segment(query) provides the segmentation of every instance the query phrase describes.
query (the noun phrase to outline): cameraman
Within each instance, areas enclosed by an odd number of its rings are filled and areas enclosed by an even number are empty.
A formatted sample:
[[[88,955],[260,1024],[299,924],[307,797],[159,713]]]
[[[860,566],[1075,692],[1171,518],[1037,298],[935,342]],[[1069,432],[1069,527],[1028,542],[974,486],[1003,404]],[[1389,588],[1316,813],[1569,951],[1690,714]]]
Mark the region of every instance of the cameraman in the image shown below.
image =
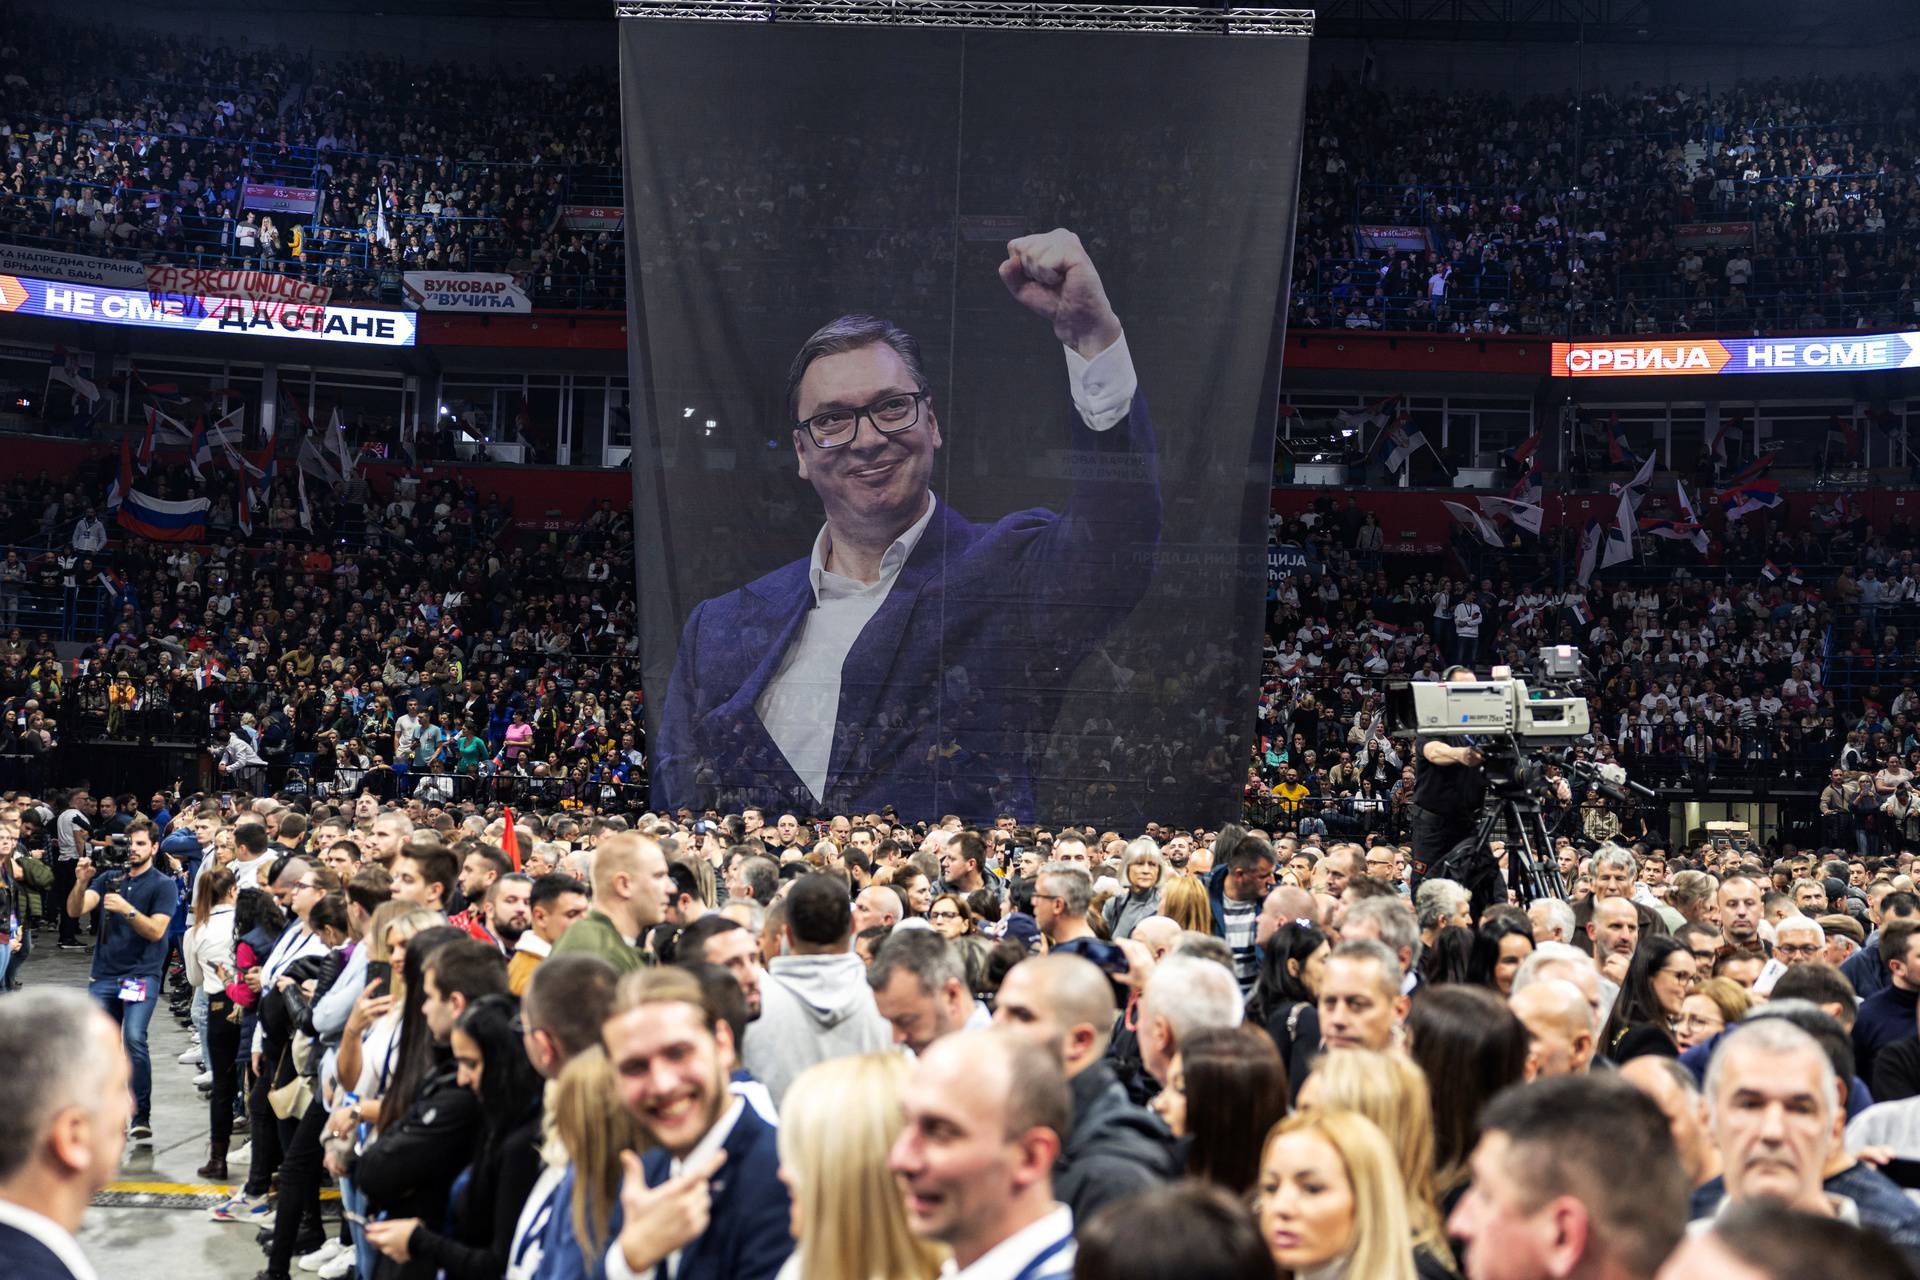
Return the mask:
[[[97,872],[91,857],[81,856],[75,868],[75,883],[64,903],[69,917],[80,917],[100,907],[103,917],[93,957],[89,993],[121,1027],[123,1042],[133,1066],[134,1114],[128,1136],[136,1142],[151,1142],[151,1069],[147,1030],[158,999],[167,949],[166,937],[180,894],[174,877],[155,866],[159,832],[149,820],[139,818],[126,830],[125,867],[107,872],[99,889],[91,888]]]
[[[1411,879],[1414,890],[1455,845],[1473,835],[1481,818],[1486,783],[1482,755],[1471,737],[1462,735],[1421,740],[1415,759],[1415,774],[1410,809],[1410,834],[1413,868]],[[1447,669],[1442,678],[1449,683],[1473,682],[1476,678],[1470,667],[1454,666]]]

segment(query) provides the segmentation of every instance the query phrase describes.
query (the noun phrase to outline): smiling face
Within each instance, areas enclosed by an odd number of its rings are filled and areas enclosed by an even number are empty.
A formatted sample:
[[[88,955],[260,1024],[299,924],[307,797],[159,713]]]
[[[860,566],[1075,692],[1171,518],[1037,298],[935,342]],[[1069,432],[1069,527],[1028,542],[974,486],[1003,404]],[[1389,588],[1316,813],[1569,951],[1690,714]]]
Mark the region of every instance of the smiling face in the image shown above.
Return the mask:
[[[924,513],[934,457],[942,442],[931,399],[920,402],[916,425],[889,436],[882,433],[864,416],[848,442],[822,450],[803,427],[792,432],[800,477],[810,483],[820,497],[830,526],[867,539],[894,538]],[[820,357],[809,364],[797,390],[794,420],[802,422],[831,410],[863,408],[894,395],[911,395],[921,389],[902,356],[882,342]]]
[[[642,1005],[608,1020],[601,1029],[604,1046],[614,1065],[622,1101],[631,1115],[671,1154],[684,1157],[710,1129],[730,1100],[726,1079],[733,1066],[731,1036],[724,1021],[709,1030],[697,1008],[675,1000]]]

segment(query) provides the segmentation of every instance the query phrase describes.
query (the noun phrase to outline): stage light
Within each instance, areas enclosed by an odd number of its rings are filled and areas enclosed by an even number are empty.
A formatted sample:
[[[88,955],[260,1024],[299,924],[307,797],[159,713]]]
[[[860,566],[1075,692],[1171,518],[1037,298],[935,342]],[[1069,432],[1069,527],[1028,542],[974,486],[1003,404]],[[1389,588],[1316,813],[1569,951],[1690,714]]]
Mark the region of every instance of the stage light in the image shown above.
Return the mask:
[[[683,408],[683,419],[689,419],[694,415],[695,411],[693,407],[689,406]]]

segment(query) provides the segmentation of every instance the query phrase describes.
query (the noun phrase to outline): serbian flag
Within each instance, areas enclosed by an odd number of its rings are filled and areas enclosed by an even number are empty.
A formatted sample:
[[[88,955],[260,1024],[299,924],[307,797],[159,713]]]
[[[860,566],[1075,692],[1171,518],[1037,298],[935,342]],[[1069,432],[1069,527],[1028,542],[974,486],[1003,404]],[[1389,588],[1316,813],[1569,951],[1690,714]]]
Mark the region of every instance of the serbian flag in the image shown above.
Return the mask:
[[[1697,551],[1704,555],[1708,552],[1709,544],[1708,535],[1692,502],[1685,488],[1684,483],[1676,479],[1676,494],[1678,505],[1685,518],[1685,522],[1693,527],[1691,540]]]
[[[1532,466],[1510,490],[1507,496],[1511,500],[1524,504],[1537,506],[1543,501],[1545,472],[1543,462],[1535,461]]]
[[[187,542],[204,540],[210,500],[205,497],[178,501],[159,499],[130,488],[117,515],[120,526],[137,535],[159,541]]]
[[[122,438],[120,462],[115,478],[111,484],[106,502],[106,510],[111,514],[121,510],[127,496],[132,490],[132,464],[129,442]]]
[[[176,382],[148,382],[141,374],[136,366],[130,365],[128,373],[129,380],[138,393],[165,398],[178,398],[181,394],[180,385]]]
[[[522,870],[522,855],[511,808],[504,809],[504,829],[502,835],[501,846],[508,856],[514,873]]]
[[[259,493],[263,499],[270,497],[271,487],[277,477],[277,456],[269,443],[250,457],[236,454],[246,472],[256,480]]]
[[[1533,433],[1518,445],[1500,452],[1501,458],[1518,466],[1524,466],[1537,450],[1544,437],[1544,429]]]
[[[1462,504],[1444,500],[1441,505],[1451,513],[1457,521],[1473,531],[1480,540],[1493,547],[1503,548],[1505,544],[1501,536],[1481,513]]]
[[[1426,445],[1424,434],[1418,429],[1406,430],[1402,424],[1405,420],[1404,416],[1386,430],[1385,437],[1393,444],[1386,457],[1386,465],[1390,472],[1397,473],[1407,466],[1411,456]]]
[[[1638,455],[1630,449],[1617,412],[1610,414],[1605,434],[1607,442],[1609,461],[1615,465],[1636,465],[1639,461]]]
[[[156,420],[157,410],[149,405],[145,411],[145,426],[138,454],[138,464],[141,475],[149,474],[154,457],[156,440]]]
[[[1727,520],[1736,520],[1754,511],[1769,509],[1780,505],[1782,500],[1778,492],[1778,481],[1764,480],[1723,491],[1719,496],[1719,501],[1725,510]]]
[[[201,468],[203,463],[210,464],[212,460],[211,446],[208,437],[204,413],[196,418],[188,446],[188,466],[195,479],[204,481],[205,477]]]
[[[1584,598],[1572,600],[1568,607],[1576,622],[1581,625],[1590,625],[1592,621],[1591,612]]]
[[[1775,453],[1771,451],[1761,455],[1740,472],[1729,478],[1726,484],[1728,488],[1740,487],[1762,479],[1770,469],[1775,459]]]
[[[242,534],[249,537],[253,534],[253,485],[242,483],[236,510],[236,523]]]
[[[1694,541],[1701,526],[1691,521],[1660,517],[1642,517],[1639,522],[1640,531],[1650,536],[1667,540],[1682,541]]]
[[[101,394],[97,384],[80,371],[78,354],[67,351],[62,345],[56,344],[53,350],[53,358],[49,371],[50,380],[68,386],[78,397],[97,403]]]
[[[1780,576],[1779,571],[1772,561],[1768,560],[1762,566],[1760,572],[1762,578],[1770,582],[1777,581]]]
[[[1589,519],[1581,537],[1577,576],[1577,582],[1582,587],[1588,586],[1599,563],[1600,552],[1607,535],[1597,519]]]
[[[1542,530],[1544,512],[1540,505],[1487,495],[1477,500],[1482,512],[1491,517],[1504,517],[1510,520],[1517,526],[1537,536]]]

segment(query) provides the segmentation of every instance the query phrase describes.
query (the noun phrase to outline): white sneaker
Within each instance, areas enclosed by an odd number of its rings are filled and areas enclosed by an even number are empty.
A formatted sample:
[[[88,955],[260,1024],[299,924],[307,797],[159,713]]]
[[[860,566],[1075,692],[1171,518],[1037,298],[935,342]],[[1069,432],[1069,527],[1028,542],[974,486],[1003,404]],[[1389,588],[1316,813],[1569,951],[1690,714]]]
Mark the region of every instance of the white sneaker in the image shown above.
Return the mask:
[[[211,1084],[213,1079],[213,1074],[209,1069],[200,1071],[193,1080],[193,1084],[197,1087]]]
[[[248,1223],[259,1225],[271,1222],[271,1207],[267,1196],[251,1197],[242,1191],[210,1210],[213,1220],[229,1223]]]
[[[301,1270],[312,1272],[318,1272],[345,1251],[345,1247],[336,1239],[328,1239],[318,1250],[298,1258],[298,1265]]]
[[[319,1280],[342,1280],[354,1274],[356,1263],[355,1252],[347,1248],[318,1271]]]
[[[250,1142],[243,1142],[239,1147],[230,1151],[227,1159],[229,1164],[250,1164]]]
[[[199,1047],[195,1046],[182,1053],[177,1060],[181,1065],[202,1066],[202,1055]]]

